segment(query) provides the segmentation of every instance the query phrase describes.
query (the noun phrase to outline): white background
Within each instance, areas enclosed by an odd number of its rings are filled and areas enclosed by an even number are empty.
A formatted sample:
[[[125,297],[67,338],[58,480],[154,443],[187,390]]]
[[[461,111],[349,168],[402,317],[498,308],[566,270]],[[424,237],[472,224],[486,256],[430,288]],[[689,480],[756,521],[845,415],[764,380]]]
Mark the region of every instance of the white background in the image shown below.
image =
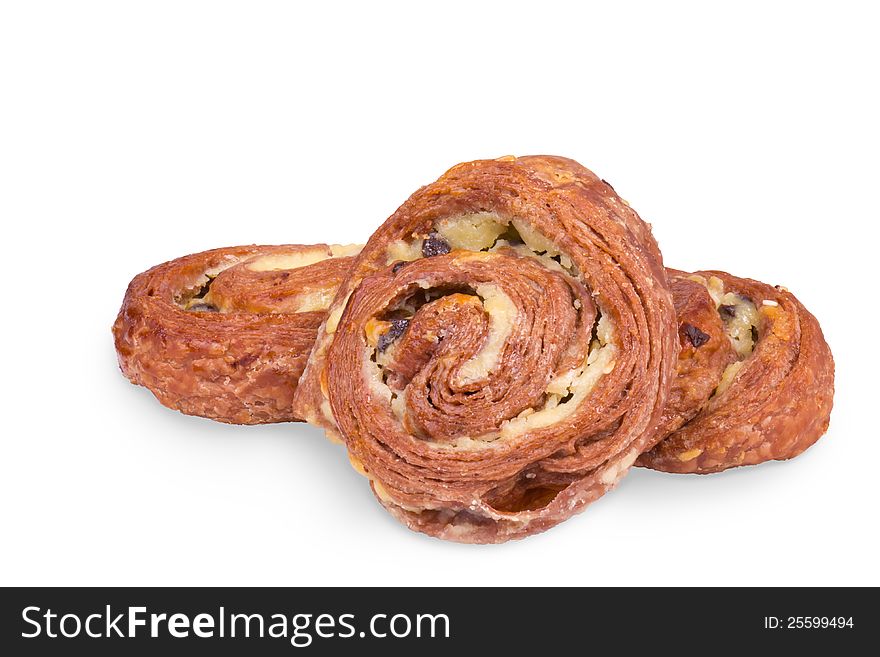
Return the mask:
[[[877,18],[869,3],[417,3],[175,2],[9,2],[0,11],[0,217],[3,233],[2,418],[0,584],[228,585],[433,584],[878,584],[877,288],[878,152]],[[790,287],[820,319],[837,361],[837,391],[831,431],[799,459],[699,478],[636,470],[587,512],[542,535],[502,546],[461,546],[410,533],[383,512],[344,455],[316,429],[301,425],[232,427],[171,412],[119,374],[109,330],[130,277],[156,263],[205,248],[244,243],[362,242],[410,193],[459,161],[508,154],[552,153],[576,158],[605,178],[653,225],[667,263],[682,268],[716,268]]]

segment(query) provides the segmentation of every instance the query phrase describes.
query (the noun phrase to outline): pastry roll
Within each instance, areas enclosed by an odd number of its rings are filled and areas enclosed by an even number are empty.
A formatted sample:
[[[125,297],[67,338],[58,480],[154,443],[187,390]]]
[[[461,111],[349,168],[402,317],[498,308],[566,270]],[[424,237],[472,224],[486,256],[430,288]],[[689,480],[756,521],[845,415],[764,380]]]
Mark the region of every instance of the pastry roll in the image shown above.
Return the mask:
[[[319,327],[338,287],[359,247],[285,245],[281,246],[247,246],[222,248],[191,255],[159,265],[135,277],[129,286],[113,330],[120,368],[133,383],[148,387],[162,404],[182,412],[231,423],[250,424],[298,420],[292,412],[292,397]]]
[[[294,399],[294,414],[322,427],[346,444],[353,465],[369,479],[377,499],[398,519],[414,530],[458,542],[497,543],[543,531],[574,515],[615,485],[642,452],[653,446],[675,369],[678,343],[673,302],[659,250],[647,226],[610,186],[570,159],[538,156],[473,162],[457,165],[434,183],[417,191],[371,237],[333,301]]]
[[[833,398],[834,362],[818,322],[788,290],[717,271],[707,271],[691,274],[670,270],[670,278],[679,319],[680,351],[677,374],[664,417],[663,430],[670,435],[638,459],[639,466],[676,473],[713,473],[737,466],[793,458],[815,443],[827,431]]]
[[[297,420],[291,409],[294,387],[331,301],[354,259],[338,255],[324,259],[328,246],[260,247],[262,265],[248,266],[255,256],[240,249],[222,249],[175,260],[138,277],[131,285],[114,331],[122,369],[133,382],[148,386],[165,405],[184,412],[238,424],[254,424]],[[833,361],[814,318],[797,304],[809,324],[806,340],[818,343],[808,349],[811,356],[800,365],[814,371],[815,383],[803,398],[818,400],[814,408],[805,402],[791,421],[764,425],[759,413],[757,426],[763,427],[761,448],[744,451],[736,446],[746,428],[718,430],[711,421],[723,396],[735,399],[740,384],[726,392],[761,338],[759,310],[753,301],[740,296],[716,276],[666,269],[676,311],[680,346],[676,372],[658,432],[671,438],[640,457],[636,465],[667,471],[709,473],[735,466],[794,457],[818,439],[827,428],[833,393]],[[184,269],[189,261],[196,267],[187,275],[209,273],[195,283],[174,283],[171,308],[148,294],[156,287],[144,283]],[[151,304],[156,304],[153,326],[162,330],[167,338],[158,343],[142,323],[140,336],[133,328]],[[385,347],[406,324],[399,321],[379,337],[379,330],[389,325],[374,323],[373,337]],[[293,314],[295,333],[279,329],[278,321],[257,321],[262,314]],[[202,349],[206,338],[226,340],[228,351],[209,360]],[[241,257],[241,261],[217,274],[216,267],[197,264],[202,258],[229,256],[222,266]],[[250,313],[247,333],[236,334],[243,324],[229,313]],[[168,375],[180,363],[185,363],[186,377]],[[749,280],[771,296],[780,291]],[[764,391],[768,397],[786,392],[773,386]],[[358,247],[333,248],[337,254],[358,251]],[[286,349],[289,355],[287,369],[278,358]],[[716,455],[710,467],[703,453]],[[259,383],[234,386],[246,378]],[[219,322],[226,337],[216,336]],[[788,360],[787,350],[773,352]],[[769,376],[777,369],[765,362]],[[700,414],[699,422],[685,426]],[[250,361],[244,369],[235,364]]]

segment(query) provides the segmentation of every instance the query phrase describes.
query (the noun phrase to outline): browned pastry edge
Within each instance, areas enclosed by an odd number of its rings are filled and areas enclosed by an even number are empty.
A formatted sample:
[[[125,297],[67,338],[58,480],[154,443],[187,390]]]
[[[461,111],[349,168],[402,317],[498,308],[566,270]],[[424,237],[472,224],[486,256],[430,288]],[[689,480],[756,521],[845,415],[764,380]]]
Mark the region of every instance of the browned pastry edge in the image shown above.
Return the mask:
[[[323,290],[328,299],[350,267],[350,258],[334,258],[292,270],[251,271],[247,264],[265,256],[295,257],[299,254],[314,254],[316,250],[331,253],[328,245],[242,246],[216,249],[183,257],[157,266],[135,277],[130,283],[113,329],[119,364],[124,374],[134,383],[148,387],[162,404],[185,413],[230,423],[251,424],[299,420],[292,412],[293,394],[320,325],[326,315],[325,308],[311,312],[289,312],[297,298],[308,301]],[[273,304],[281,307],[272,312],[265,312]]]
[[[697,408],[693,406],[672,418],[671,427],[678,422],[681,426],[638,460],[637,465],[667,472],[703,474],[717,472],[733,467],[793,458],[815,443],[827,430],[833,402],[834,382],[834,366],[833,357],[815,317],[786,289],[716,271],[696,272],[706,278],[714,276],[723,281],[725,289],[754,302],[760,318],[754,350],[742,363],[726,389],[711,397]],[[703,369],[702,385],[712,380],[718,369]]]
[[[479,543],[502,542],[540,532],[576,514],[615,485],[641,452],[653,445],[674,370],[678,348],[674,310],[660,254],[647,225],[602,180],[570,159],[540,156],[464,163],[415,193],[370,239],[339,291],[317,341],[295,397],[294,413],[344,439],[354,465],[370,478],[376,496],[392,514],[413,529],[445,539]],[[516,321],[497,367],[475,390],[452,380],[462,359],[443,344],[405,388],[405,418],[395,417],[381,372],[370,380],[377,359],[368,340],[373,322],[384,321],[393,328],[393,310],[423,290],[474,296],[474,287],[489,281],[516,299]],[[568,343],[581,320],[562,307],[553,312],[563,328],[573,321],[569,335],[545,330],[532,304],[570,304],[574,293],[583,317],[595,310],[589,296],[611,321],[615,359],[581,403],[573,404],[564,420],[480,445],[456,443],[456,427],[441,424],[455,417],[472,426],[498,427],[504,417],[468,415],[469,404],[486,409],[484,390],[491,390],[505,410],[513,412],[534,395],[531,380],[549,382],[573,346]],[[580,285],[588,294],[563,292],[562,278],[542,276],[510,254],[454,251],[433,237],[442,219],[486,212],[520,223],[547,239],[574,263],[573,291]],[[418,239],[425,257],[408,263],[388,262],[389,244]],[[475,316],[463,334],[439,339],[462,340],[471,355],[483,326]],[[511,356],[525,349],[531,331],[541,336],[541,350],[530,360]],[[520,297],[515,289],[530,285],[541,292]],[[437,308],[437,312],[468,312],[466,308]],[[430,298],[414,312],[430,307]],[[502,378],[509,388],[492,384]]]

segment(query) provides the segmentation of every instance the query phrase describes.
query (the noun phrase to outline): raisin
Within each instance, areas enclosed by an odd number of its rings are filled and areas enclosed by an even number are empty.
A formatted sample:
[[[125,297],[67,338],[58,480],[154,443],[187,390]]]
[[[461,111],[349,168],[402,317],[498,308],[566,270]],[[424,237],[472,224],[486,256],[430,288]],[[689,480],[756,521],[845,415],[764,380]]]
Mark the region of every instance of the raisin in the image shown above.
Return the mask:
[[[432,233],[423,241],[422,250],[422,255],[427,258],[439,255],[445,255],[451,251],[451,246],[436,233]]]
[[[390,328],[379,338],[377,347],[380,352],[384,352],[394,341],[402,335],[407,328],[410,322],[408,319],[392,319]]]
[[[698,328],[688,323],[683,323],[681,328],[685,335],[693,346],[697,348],[709,341],[710,337],[709,335]]]

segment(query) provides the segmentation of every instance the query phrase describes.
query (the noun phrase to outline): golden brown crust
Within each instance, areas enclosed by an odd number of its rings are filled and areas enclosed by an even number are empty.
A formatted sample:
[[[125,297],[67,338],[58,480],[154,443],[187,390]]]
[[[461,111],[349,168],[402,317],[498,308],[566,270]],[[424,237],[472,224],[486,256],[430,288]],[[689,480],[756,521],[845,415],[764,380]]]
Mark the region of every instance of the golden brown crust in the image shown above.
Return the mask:
[[[695,416],[651,450],[639,457],[638,465],[668,472],[685,473],[713,473],[737,466],[793,458],[815,443],[827,430],[833,399],[834,361],[817,320],[790,292],[782,288],[716,271],[696,272],[704,278],[717,277],[729,291],[751,300],[757,308],[760,319],[754,351],[743,361],[727,389],[709,399]],[[715,376],[715,369],[703,371]]]
[[[250,424],[298,420],[291,410],[292,397],[325,311],[294,312],[301,299],[313,300],[313,293],[324,289],[329,299],[349,267],[350,258],[333,258],[329,246],[231,246],[191,255],[159,265],[135,277],[129,286],[113,330],[121,370],[134,383],[148,387],[162,404],[182,412],[231,423]],[[247,265],[265,256],[320,257],[323,252],[327,260],[291,270],[252,271]]]
[[[416,192],[370,239],[338,293],[316,343],[294,401],[295,413],[344,439],[354,464],[367,475],[381,504],[409,527],[438,537],[465,542],[500,542],[542,531],[579,512],[616,484],[641,452],[653,445],[674,369],[678,349],[674,310],[660,254],[647,226],[604,182],[572,160],[540,156],[465,163],[453,168],[436,182]],[[476,252],[451,249],[432,236],[442,220],[486,212],[552,243],[573,264],[568,270],[500,248]],[[545,409],[547,385],[568,371],[569,364],[583,358],[599,313],[612,329],[604,333],[609,346],[593,387],[557,402],[568,405],[558,420],[528,423]],[[384,351],[370,340],[378,325],[402,334],[412,327],[411,344],[426,345],[433,327],[446,326],[428,357],[398,353],[405,341]],[[389,244],[418,239],[425,257],[406,264],[388,262]],[[511,319],[501,347],[493,343],[501,317]],[[464,375],[482,364],[480,355],[491,354],[490,367],[475,378]],[[404,307],[414,312],[405,321],[395,315]]]

